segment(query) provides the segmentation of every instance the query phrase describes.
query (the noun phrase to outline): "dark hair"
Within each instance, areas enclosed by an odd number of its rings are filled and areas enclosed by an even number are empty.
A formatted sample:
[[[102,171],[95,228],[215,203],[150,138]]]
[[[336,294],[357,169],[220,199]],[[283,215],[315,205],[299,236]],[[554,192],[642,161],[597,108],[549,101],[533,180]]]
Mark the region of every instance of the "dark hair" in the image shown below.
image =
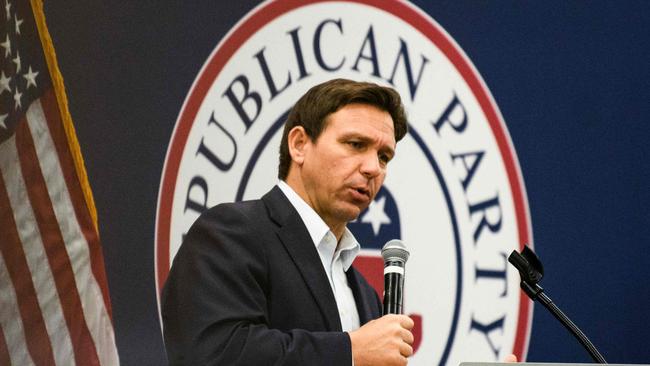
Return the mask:
[[[403,105],[400,96],[394,89],[367,82],[360,82],[344,79],[333,79],[313,87],[297,101],[288,116],[285,124],[280,147],[278,178],[284,180],[288,175],[291,162],[288,146],[288,134],[295,126],[302,126],[312,141],[316,141],[324,129],[326,120],[329,115],[350,104],[365,104],[374,106],[389,113],[393,121],[395,138],[396,142],[402,139],[407,132],[407,121]]]

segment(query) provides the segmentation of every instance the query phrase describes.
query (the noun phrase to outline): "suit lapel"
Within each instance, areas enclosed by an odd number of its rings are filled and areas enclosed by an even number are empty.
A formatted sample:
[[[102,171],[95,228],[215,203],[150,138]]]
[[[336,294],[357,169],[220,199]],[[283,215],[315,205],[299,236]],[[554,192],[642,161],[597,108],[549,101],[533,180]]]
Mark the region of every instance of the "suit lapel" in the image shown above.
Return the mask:
[[[277,232],[279,238],[302,275],[304,281],[310,290],[324,318],[329,331],[341,331],[341,323],[335,299],[328,279],[317,251],[305,226],[297,212],[279,188],[276,186],[262,198],[268,208],[271,219],[280,226]]]
[[[376,317],[373,313],[370,301],[372,301],[375,299],[369,299],[366,295],[361,289],[360,279],[359,278],[360,274],[351,266],[346,273],[348,284],[352,291],[356,303],[357,309],[359,315],[360,325],[362,325],[375,318]]]

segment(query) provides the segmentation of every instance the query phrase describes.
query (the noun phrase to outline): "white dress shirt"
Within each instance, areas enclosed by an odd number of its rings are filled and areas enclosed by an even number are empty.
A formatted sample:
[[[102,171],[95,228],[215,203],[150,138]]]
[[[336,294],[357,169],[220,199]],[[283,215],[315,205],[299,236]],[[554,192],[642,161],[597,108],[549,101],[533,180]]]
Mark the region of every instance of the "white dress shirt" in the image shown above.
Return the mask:
[[[336,301],[343,331],[350,331],[358,329],[360,325],[359,317],[354,297],[347,280],[345,273],[349,268],[360,250],[360,245],[347,227],[338,244],[335,236],[319,215],[284,181],[280,181],[278,185],[298,213],[306,227],[317,250],[324,269],[326,273]]]

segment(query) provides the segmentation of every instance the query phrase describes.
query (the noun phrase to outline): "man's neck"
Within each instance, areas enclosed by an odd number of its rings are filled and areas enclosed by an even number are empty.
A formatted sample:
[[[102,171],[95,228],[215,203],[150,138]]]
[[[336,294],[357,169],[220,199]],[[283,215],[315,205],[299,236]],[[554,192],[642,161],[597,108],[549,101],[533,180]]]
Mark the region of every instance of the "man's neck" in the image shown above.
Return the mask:
[[[291,173],[284,181],[299,197],[317,213],[329,228],[336,238],[338,244],[339,243],[344,232],[345,232],[346,224],[333,223],[332,221],[326,217],[321,216],[318,212],[314,207],[302,183],[299,179],[292,178]]]

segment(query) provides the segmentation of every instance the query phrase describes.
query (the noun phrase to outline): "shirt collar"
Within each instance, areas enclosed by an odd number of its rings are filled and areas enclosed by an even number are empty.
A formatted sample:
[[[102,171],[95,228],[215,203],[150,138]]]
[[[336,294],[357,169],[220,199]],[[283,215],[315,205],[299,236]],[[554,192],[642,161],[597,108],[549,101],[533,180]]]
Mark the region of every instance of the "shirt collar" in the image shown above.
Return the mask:
[[[360,245],[354,236],[348,228],[346,227],[344,232],[339,243],[337,252],[340,252],[340,254],[342,265],[345,271],[347,271],[360,251]]]
[[[327,225],[311,206],[310,206],[285,182],[280,179],[278,186],[296,210],[304,223],[314,244],[318,250],[322,243],[325,242],[325,238],[328,233],[333,237],[334,235]],[[352,233],[346,227],[344,232],[331,259],[329,260],[336,260],[336,256],[340,256],[342,266],[346,272],[356,257],[360,250],[360,245]]]

